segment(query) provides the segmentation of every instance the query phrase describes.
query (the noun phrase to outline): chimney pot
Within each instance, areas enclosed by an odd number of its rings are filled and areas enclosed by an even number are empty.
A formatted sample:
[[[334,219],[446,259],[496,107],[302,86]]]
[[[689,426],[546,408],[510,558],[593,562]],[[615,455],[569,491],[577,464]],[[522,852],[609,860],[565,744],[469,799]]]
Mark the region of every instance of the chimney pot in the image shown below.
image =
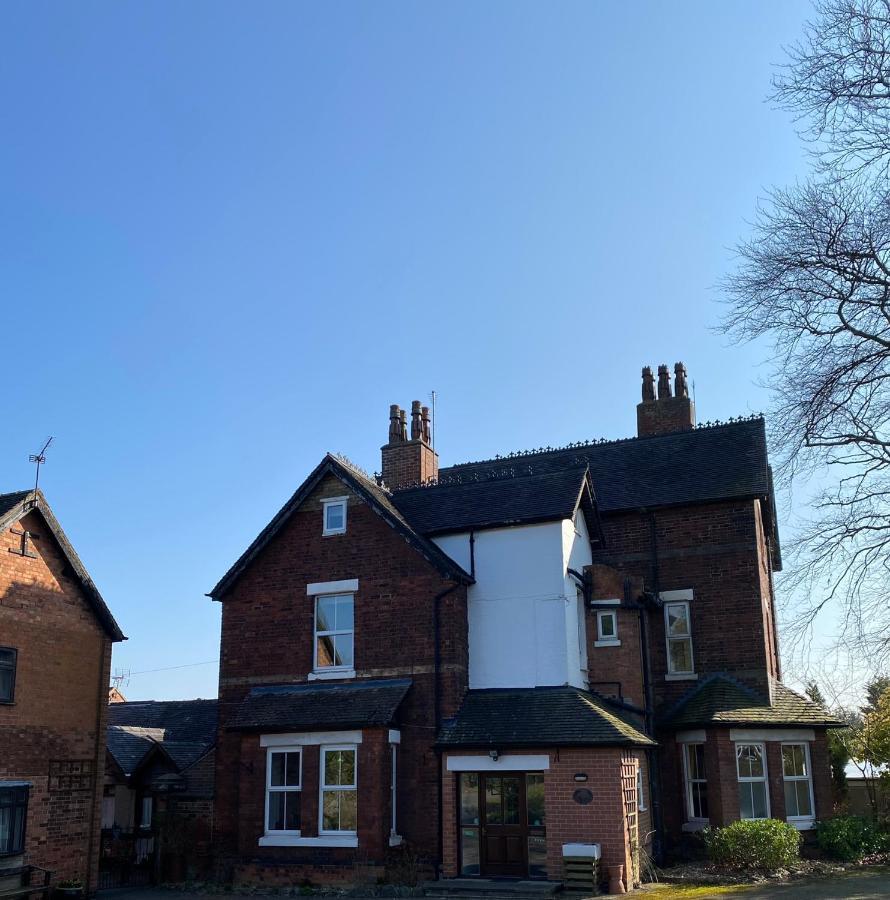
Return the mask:
[[[426,444],[431,444],[431,429],[430,410],[428,406],[423,406],[421,410],[422,416],[422,438]]]
[[[418,440],[422,439],[423,430],[422,425],[421,402],[416,400],[412,401],[411,422],[411,440]]]
[[[651,402],[655,400],[655,389],[654,378],[651,367],[645,366],[642,370],[642,377],[643,381],[642,388],[642,400],[645,402]]]
[[[677,398],[688,398],[689,396],[687,381],[687,374],[685,366],[682,362],[677,362],[674,368],[675,374],[674,393]]]
[[[671,398],[671,390],[669,372],[666,363],[658,366],[658,399],[661,400]]]
[[[396,404],[390,405],[388,443],[394,443],[399,441],[401,437],[400,418],[400,407]]]

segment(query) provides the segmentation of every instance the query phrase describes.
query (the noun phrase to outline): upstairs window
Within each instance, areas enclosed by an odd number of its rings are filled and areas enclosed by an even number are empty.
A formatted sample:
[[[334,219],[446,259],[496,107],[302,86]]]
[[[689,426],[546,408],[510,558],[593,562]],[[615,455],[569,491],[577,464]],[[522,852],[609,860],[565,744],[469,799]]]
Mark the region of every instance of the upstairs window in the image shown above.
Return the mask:
[[[299,835],[301,826],[301,770],[302,754],[300,749],[277,749],[268,750],[267,763],[266,808],[267,833],[287,833]]]
[[[347,512],[347,498],[341,497],[339,498],[333,498],[323,501],[323,535],[331,535],[342,534],[346,532]]]
[[[315,631],[315,670],[352,670],[354,664],[354,596],[350,594],[317,595],[316,602]]]
[[[28,786],[19,784],[15,785],[5,785],[0,781],[0,857],[22,854],[24,850],[25,826],[27,816],[28,796]]]
[[[783,773],[786,817],[791,822],[813,821],[813,809],[812,780],[810,767],[809,748],[806,743],[784,743],[782,747]]]
[[[617,612],[614,610],[597,611],[597,644],[618,644],[617,621]]]
[[[0,648],[0,703],[12,703],[14,699],[15,681],[17,657],[17,650],[10,648]]]
[[[740,801],[740,819],[765,819],[770,817],[767,785],[765,745],[760,743],[736,744],[737,769]]]
[[[352,745],[321,748],[321,834],[357,834],[357,808],[356,747]]]
[[[687,601],[666,603],[664,607],[667,648],[668,672],[673,675],[694,674],[691,629],[690,606]]]

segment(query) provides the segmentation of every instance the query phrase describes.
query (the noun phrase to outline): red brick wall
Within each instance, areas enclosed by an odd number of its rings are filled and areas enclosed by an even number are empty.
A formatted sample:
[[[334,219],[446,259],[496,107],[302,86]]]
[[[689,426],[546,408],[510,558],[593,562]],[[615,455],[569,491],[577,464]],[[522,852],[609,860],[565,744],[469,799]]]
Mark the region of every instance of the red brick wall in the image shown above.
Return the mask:
[[[382,469],[381,474],[384,484],[392,491],[400,488],[435,481],[438,477],[438,456],[433,449],[421,440],[411,440],[385,445],[382,449]]]
[[[57,879],[78,878],[94,887],[97,874],[101,796],[105,757],[106,704],[112,644],[94,616],[71,569],[38,513],[29,513],[14,529],[25,528],[40,537],[30,545],[38,558],[24,557],[12,551],[20,547],[20,538],[8,529],[0,534],[0,645],[18,649],[14,704],[0,706],[0,780],[20,779],[32,782],[27,821],[26,862],[49,868]]]
[[[355,596],[355,666],[358,678],[408,677],[414,682],[401,708],[400,786],[399,831],[424,860],[434,860],[437,854],[437,759],[435,755],[433,597],[454,586],[363,502],[352,496],[348,502],[347,531],[342,535],[322,537],[322,498],[349,494],[343,483],[332,477],[325,480],[223,599],[220,677],[220,718],[214,839],[223,855],[257,856],[256,803],[263,803],[263,786],[244,771],[254,757],[248,740],[225,730],[233,709],[254,684],[304,683],[313,665],[314,603],[305,593],[308,583],[357,578],[360,586]],[[466,589],[460,586],[440,602],[441,652],[441,714],[446,717],[457,709],[467,685]],[[388,817],[389,759],[377,777],[377,765],[360,767],[359,802],[367,811],[366,792],[385,799],[377,813]],[[337,857],[379,863],[383,848],[368,836],[356,851],[339,851]],[[295,847],[292,859],[317,860],[316,851]],[[312,778],[312,762],[308,752],[303,777]],[[243,877],[257,875],[241,868]],[[311,815],[311,803],[303,815]]]

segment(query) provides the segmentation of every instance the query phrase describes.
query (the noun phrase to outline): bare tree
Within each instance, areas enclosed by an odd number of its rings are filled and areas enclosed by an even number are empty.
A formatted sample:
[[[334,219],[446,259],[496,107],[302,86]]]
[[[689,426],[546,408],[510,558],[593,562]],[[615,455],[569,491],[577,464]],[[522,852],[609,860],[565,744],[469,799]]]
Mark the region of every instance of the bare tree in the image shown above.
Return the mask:
[[[752,239],[739,246],[740,267],[724,282],[730,307],[723,324],[729,333],[745,339],[763,338],[772,346],[774,363],[769,381],[776,398],[770,419],[771,439],[786,483],[798,474],[815,475],[819,488],[810,517],[791,547],[792,577],[799,582],[795,595],[804,599],[789,623],[799,634],[828,606],[841,612],[841,638],[875,660],[890,658],[890,176],[890,0],[828,0],[817,6],[817,19],[808,27],[805,41],[790,50],[791,62],[776,82],[776,98],[799,115],[817,158],[817,171],[809,181],[790,189],[774,191],[760,208]]]

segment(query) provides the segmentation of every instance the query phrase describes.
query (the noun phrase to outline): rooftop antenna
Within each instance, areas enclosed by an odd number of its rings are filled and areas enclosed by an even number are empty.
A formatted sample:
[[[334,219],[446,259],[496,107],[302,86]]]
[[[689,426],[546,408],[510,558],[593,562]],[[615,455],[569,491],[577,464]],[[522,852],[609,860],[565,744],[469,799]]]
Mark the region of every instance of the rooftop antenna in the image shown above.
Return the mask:
[[[46,461],[45,453],[53,441],[53,436],[49,436],[46,440],[41,450],[36,454],[29,454],[29,461],[36,464],[35,483],[34,490],[35,496],[38,489],[40,468]]]
[[[435,431],[436,409],[437,392],[434,390],[430,392],[431,406],[431,443],[433,450],[435,447]]]
[[[122,686],[127,686],[129,683],[131,673],[129,669],[126,670],[116,669],[115,673],[111,678],[112,687],[119,691]]]

